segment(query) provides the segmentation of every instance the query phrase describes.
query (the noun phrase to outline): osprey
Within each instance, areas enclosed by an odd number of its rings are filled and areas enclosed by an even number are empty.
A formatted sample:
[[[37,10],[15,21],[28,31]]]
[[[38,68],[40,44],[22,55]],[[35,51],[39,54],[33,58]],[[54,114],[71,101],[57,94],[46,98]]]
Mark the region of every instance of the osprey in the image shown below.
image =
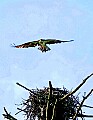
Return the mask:
[[[71,40],[67,41],[66,40],[64,41],[53,39],[40,39],[40,40],[29,42],[19,45],[15,45],[15,44],[11,46],[18,48],[24,48],[33,47],[40,46],[37,48],[43,52],[45,52],[51,50],[47,45],[48,44],[62,43],[74,41],[75,40]]]

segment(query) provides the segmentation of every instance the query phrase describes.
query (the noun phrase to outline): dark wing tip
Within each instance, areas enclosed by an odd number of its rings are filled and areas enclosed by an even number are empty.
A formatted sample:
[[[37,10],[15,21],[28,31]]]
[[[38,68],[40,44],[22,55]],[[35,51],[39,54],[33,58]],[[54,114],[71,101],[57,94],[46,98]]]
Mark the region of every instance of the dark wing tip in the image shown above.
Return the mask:
[[[17,46],[13,43],[14,44],[10,44],[11,47],[15,47]]]
[[[75,40],[71,40],[69,41],[73,41]]]
[[[23,48],[23,46],[21,45],[15,45],[14,43],[10,45],[12,46],[11,47],[19,48]]]
[[[64,42],[71,42],[75,40],[71,40],[67,41],[69,40],[65,40],[60,42],[66,43]]]

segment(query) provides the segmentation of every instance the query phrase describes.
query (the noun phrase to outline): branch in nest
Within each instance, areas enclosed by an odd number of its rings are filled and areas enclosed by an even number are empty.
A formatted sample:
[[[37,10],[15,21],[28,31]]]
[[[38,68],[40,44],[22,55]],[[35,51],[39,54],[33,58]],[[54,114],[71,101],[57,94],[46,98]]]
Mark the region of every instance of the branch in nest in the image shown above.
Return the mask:
[[[24,86],[17,82],[16,84],[22,87],[31,93],[36,94],[34,95],[38,95],[36,93]]]
[[[49,110],[50,102],[52,95],[52,85],[50,80],[49,82],[49,92],[47,105],[46,110],[46,120],[50,119],[49,118],[49,111],[48,113]]]

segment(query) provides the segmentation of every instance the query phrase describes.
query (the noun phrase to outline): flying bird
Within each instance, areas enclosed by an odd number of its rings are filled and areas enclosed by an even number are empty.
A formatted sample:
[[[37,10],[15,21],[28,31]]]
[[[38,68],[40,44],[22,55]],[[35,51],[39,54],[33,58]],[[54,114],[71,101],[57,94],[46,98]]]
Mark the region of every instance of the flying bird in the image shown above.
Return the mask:
[[[71,42],[75,40],[73,40],[65,41],[67,40],[63,41],[55,39],[40,39],[40,40],[29,42],[19,45],[14,45],[16,44],[12,45],[12,46],[16,48],[24,48],[33,47],[40,46],[37,48],[43,52],[45,52],[51,50],[47,45],[48,44],[55,44],[60,43]]]

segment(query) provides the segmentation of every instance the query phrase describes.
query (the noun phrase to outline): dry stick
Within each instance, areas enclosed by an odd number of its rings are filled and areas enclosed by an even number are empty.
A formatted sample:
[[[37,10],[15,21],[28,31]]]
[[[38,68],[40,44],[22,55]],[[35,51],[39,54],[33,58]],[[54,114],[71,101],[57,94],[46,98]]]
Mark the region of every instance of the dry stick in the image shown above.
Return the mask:
[[[15,118],[7,112],[6,108],[4,106],[4,110],[6,114],[3,114],[4,117],[10,120],[18,120]]]
[[[4,106],[4,111],[5,111],[7,115],[8,113],[5,107]]]
[[[36,95],[38,95],[26,87],[17,82],[16,84],[22,87],[28,91]]]
[[[50,101],[52,94],[52,85],[50,80],[49,83],[49,92],[47,105],[46,110],[46,120],[50,119],[48,118],[49,112],[48,113],[49,109]]]
[[[23,111],[24,113],[26,108],[24,109],[16,108],[19,110],[21,111],[19,111],[14,115],[16,115],[21,112]]]
[[[55,116],[55,110],[58,99],[56,99],[55,102],[53,109],[53,113],[52,118],[51,120],[53,120]]]
[[[81,106],[84,107],[93,108],[92,106],[85,105]]]
[[[87,115],[81,114],[77,114],[78,117],[93,117],[93,115]]]
[[[74,115],[73,120],[76,120],[77,115],[79,112],[85,100],[90,96],[93,91],[93,89],[84,97],[83,98],[83,99],[78,109],[77,110],[76,114]]]
[[[93,106],[86,105],[82,105],[82,107],[93,108]],[[77,102],[78,102],[79,106],[80,104],[78,101],[78,100],[76,100],[75,96],[74,98],[76,101]]]
[[[61,100],[64,100],[65,99],[76,92],[88,79],[93,75],[93,73],[91,74],[85,78],[81,84],[79,84],[79,85],[76,89],[71,92],[68,93],[68,94],[61,98]]]

